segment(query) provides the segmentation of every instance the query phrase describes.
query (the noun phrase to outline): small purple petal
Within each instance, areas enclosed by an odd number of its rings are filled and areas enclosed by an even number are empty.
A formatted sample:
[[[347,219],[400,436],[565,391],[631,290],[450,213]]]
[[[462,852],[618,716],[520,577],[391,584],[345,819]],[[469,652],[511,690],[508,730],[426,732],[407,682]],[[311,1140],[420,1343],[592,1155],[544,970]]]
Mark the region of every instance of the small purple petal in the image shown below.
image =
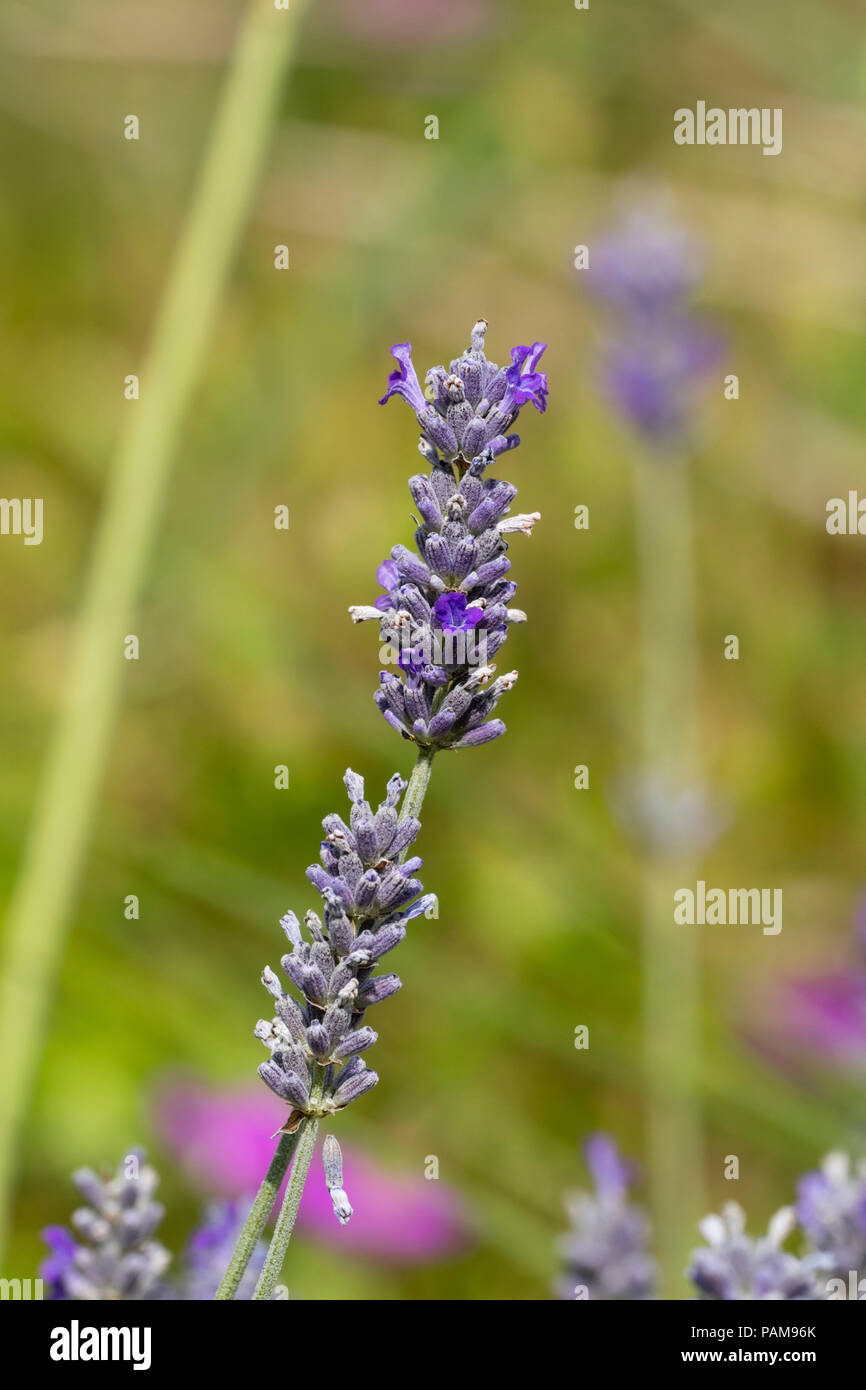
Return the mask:
[[[392,346],[391,354],[399,364],[398,368],[391,372],[388,379],[388,387],[384,396],[378,402],[383,405],[395,394],[400,395],[417,412],[425,409],[427,405],[411,359],[411,345],[408,342]]]
[[[387,558],[380,563],[376,571],[377,581],[388,594],[399,586],[400,578],[397,566],[393,559]]]

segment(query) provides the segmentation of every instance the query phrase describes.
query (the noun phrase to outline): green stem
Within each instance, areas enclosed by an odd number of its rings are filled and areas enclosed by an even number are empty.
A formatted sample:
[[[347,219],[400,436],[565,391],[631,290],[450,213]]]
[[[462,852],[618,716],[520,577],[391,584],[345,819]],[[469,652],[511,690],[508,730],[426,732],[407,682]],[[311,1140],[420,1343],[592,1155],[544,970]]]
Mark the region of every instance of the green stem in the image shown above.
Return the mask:
[[[400,816],[401,822],[410,816],[419,818],[431,774],[432,764],[435,753],[434,749],[419,747],[417,759],[409,780],[403,799]],[[406,851],[400,857],[401,861],[405,859]]]
[[[694,872],[687,852],[649,852],[643,871],[643,1036],[650,1186],[659,1254],[667,1296],[681,1296],[683,1270],[693,1235],[682,1213],[704,1209],[702,1127],[697,1081],[701,1040],[699,1009],[700,964],[698,931],[673,924],[673,895],[676,888],[693,880]],[[643,662],[643,766],[665,795],[674,796],[700,784],[692,526],[688,469],[683,459],[639,459],[637,465],[637,514],[642,614]]]
[[[230,1263],[215,1296],[215,1300],[232,1300],[235,1295],[278,1196],[281,1185],[297,1147],[300,1136],[300,1128],[293,1134],[283,1134],[235,1247]]]
[[[318,1130],[318,1116],[314,1114],[302,1120],[298,1130],[298,1143],[281,1210],[262,1271],[253,1294],[253,1300],[269,1301],[281,1273],[302,1196],[314,1149]],[[321,1099],[324,1079],[324,1068],[316,1066],[316,1073],[310,1094],[311,1105],[315,1108]]]
[[[199,178],[155,320],[151,343],[144,362],[133,365],[141,380],[141,400],[125,403],[125,423],[109,478],[86,583],[70,669],[61,686],[65,694],[48,754],[19,874],[8,909],[0,983],[0,1055],[3,1059],[4,1083],[0,1097],[0,1253],[8,1221],[19,1137],[33,1086],[63,952],[67,922],[78,883],[122,689],[124,637],[134,629],[134,617],[184,416],[213,336],[219,302],[256,183],[306,0],[294,0],[290,11],[276,10],[272,0],[250,0]]]

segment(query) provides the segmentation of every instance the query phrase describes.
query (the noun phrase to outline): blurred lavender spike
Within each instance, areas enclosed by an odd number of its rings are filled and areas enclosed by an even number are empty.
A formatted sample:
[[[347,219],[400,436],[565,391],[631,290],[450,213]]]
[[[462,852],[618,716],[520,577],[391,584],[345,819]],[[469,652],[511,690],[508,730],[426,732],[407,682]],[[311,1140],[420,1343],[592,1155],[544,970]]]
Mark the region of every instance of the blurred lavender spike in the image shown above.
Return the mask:
[[[796,1210],[798,1219],[810,1242],[816,1263],[828,1278],[839,1278],[847,1282],[852,1274],[856,1275],[855,1283],[866,1276],[866,1160],[854,1166],[845,1152],[831,1152],[824,1159],[819,1170],[805,1175],[799,1182]]]
[[[607,338],[603,371],[603,389],[614,407],[653,448],[679,453],[690,432],[693,407],[700,382],[721,358],[722,341],[693,314],[689,303],[704,273],[703,257],[690,235],[672,219],[662,196],[656,190],[629,191],[619,224],[595,245],[586,279],[589,292],[607,312]]]
[[[208,1205],[201,1223],[191,1235],[186,1252],[182,1295],[184,1301],[209,1301],[213,1299],[244,1222],[248,1202],[215,1202]],[[260,1240],[256,1246],[239,1286],[236,1296],[237,1300],[250,1300],[267,1253],[267,1245]]]
[[[631,1170],[621,1157],[614,1141],[604,1133],[587,1138],[584,1147],[586,1162],[595,1183],[595,1193],[576,1192],[566,1195],[566,1208],[572,1228],[557,1241],[563,1269],[556,1286],[556,1295],[563,1300],[586,1299],[593,1301],[646,1301],[656,1297],[657,1271],[655,1262],[647,1252],[650,1233],[649,1221],[641,1209],[628,1203],[628,1188],[632,1178]]]
[[[72,1178],[87,1205],[74,1211],[71,1221],[77,1235],[63,1227],[47,1227],[42,1234],[51,1251],[40,1270],[49,1292],[48,1299],[63,1301],[152,1300],[170,1296],[163,1279],[171,1258],[167,1250],[152,1238],[163,1217],[165,1208],[153,1199],[159,1180],[155,1170],[145,1162],[144,1151],[137,1149],[126,1155],[113,1176],[102,1177],[90,1169],[79,1169]]]
[[[766,1236],[752,1238],[745,1233],[745,1212],[736,1202],[725,1204],[721,1215],[708,1215],[700,1224],[699,1228],[707,1244],[693,1251],[687,1273],[702,1300],[740,1301],[762,1300],[814,1301],[818,1299],[814,1268],[810,1261],[800,1259],[780,1248],[796,1226],[796,1215],[792,1207],[783,1207],[770,1219]]]
[[[540,412],[545,412],[549,381],[538,365],[547,345],[539,341],[512,349],[510,366],[501,368],[485,356],[486,321],[480,318],[472,329],[470,346],[446,368],[438,365],[427,373],[425,391],[419,383],[408,342],[391,348],[398,366],[391,374],[382,404],[397,394],[414,410],[422,432],[419,448],[431,471],[409,479],[410,493],[421,520],[414,536],[417,554],[397,544],[375,573],[382,592],[370,602],[349,608],[354,622],[379,621],[381,643],[388,649],[397,671],[382,671],[375,701],[388,725],[423,749],[479,747],[506,732],[502,720],[490,718],[501,696],[515,683],[516,673],[492,682],[492,658],[506,640],[510,624],[525,621],[525,613],[509,605],[517,587],[510,578],[506,536],[518,532],[530,536],[540,513],[508,514],[517,490],[512,484],[483,476],[495,458],[521,442],[511,430],[523,405],[530,403]]]

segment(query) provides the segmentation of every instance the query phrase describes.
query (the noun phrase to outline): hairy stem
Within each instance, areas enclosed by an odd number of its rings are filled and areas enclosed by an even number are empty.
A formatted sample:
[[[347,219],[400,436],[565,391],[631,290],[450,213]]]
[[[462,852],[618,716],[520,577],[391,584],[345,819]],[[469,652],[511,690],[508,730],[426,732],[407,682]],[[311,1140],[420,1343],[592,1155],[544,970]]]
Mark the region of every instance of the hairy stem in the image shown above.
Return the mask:
[[[229,1265],[215,1296],[215,1300],[230,1300],[234,1298],[277,1197],[284,1178],[297,1147],[301,1131],[300,1127],[294,1134],[283,1134],[238,1240]]]
[[[409,817],[419,817],[429,782],[435,750],[421,747],[418,751],[417,759],[409,780],[403,799],[400,816],[401,822]],[[404,851],[400,858],[404,859],[407,851]]]
[[[123,429],[108,478],[74,642],[71,667],[61,684],[63,696],[7,917],[0,985],[0,1053],[5,1081],[0,1096],[0,1249],[6,1232],[19,1139],[37,1069],[51,1003],[62,960],[67,923],[86,853],[89,833],[122,690],[124,636],[134,629],[134,618],[185,413],[213,338],[216,314],[236,246],[256,184],[305,0],[295,0],[289,12],[275,10],[273,0],[249,0],[196,188],[155,319],[150,347],[139,367],[142,399],[126,404]]]
[[[318,1130],[318,1117],[314,1115],[302,1120],[298,1130],[297,1150],[284,1197],[283,1203],[263,1268],[253,1294],[253,1300],[269,1301],[281,1272],[294,1227],[313,1153]],[[317,1107],[322,1095],[325,1068],[317,1067],[310,1095],[311,1104]]]

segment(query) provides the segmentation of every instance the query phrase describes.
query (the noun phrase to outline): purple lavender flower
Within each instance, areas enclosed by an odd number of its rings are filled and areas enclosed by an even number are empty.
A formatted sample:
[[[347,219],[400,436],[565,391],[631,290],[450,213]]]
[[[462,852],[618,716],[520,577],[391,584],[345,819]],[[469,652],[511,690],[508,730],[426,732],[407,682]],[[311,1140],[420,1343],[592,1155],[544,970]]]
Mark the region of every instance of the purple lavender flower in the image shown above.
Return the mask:
[[[40,1275],[48,1291],[47,1296],[49,1300],[65,1300],[68,1296],[65,1291],[67,1274],[72,1274],[78,1243],[73,1235],[65,1226],[50,1226],[43,1229],[42,1238],[52,1253],[44,1259],[40,1267]]]
[[[433,607],[434,620],[444,633],[454,633],[471,630],[484,618],[484,610],[479,607],[468,607],[465,595],[458,592],[449,592],[439,597]]]
[[[407,342],[392,346],[391,354],[398,363],[398,367],[390,373],[386,393],[378,402],[383,405],[395,394],[401,396],[418,413],[426,410],[428,402],[426,401],[411,359],[411,345]]]
[[[213,1300],[244,1223],[248,1202],[218,1202],[209,1204],[205,1212],[203,1221],[190,1237],[184,1260],[183,1301],[208,1301]],[[235,1296],[239,1300],[250,1300],[267,1254],[267,1245],[263,1242],[258,1242]]]
[[[858,1280],[866,1275],[866,1161],[853,1168],[847,1153],[833,1152],[826,1156],[819,1171],[807,1173],[798,1183],[797,1215],[816,1255],[822,1258],[815,1261],[827,1278],[835,1277],[847,1281],[851,1273],[855,1273]]]
[[[311,910],[303,920],[311,941],[305,943],[297,916],[289,911],[280,922],[293,949],[281,959],[282,968],[301,998],[286,994],[273,970],[266,968],[261,979],[276,1002],[277,1018],[258,1021],[255,1032],[272,1054],[257,1070],[267,1086],[291,1106],[290,1124],[296,1125],[303,1115],[326,1115],[343,1108],[378,1083],[377,1073],[368,1070],[360,1054],[376,1043],[377,1035],[364,1021],[367,1009],[394,994],[402,985],[397,975],[374,973],[381,959],[404,939],[407,923],[433,903],[413,874],[423,861],[403,856],[420,832],[420,822],[412,817],[398,818],[398,804],[407,783],[397,774],[389,780],[386,798],[375,812],[364,798],[364,780],[349,769],[344,779],[351,803],[349,825],[336,814],[325,817],[320,865],[311,865],[306,874],[324,899],[324,922]],[[312,1082],[321,1074],[321,1086],[317,1092]]]
[[[566,1206],[572,1229],[558,1241],[558,1246],[564,1269],[555,1288],[560,1299],[585,1298],[604,1301],[646,1301],[656,1297],[657,1266],[647,1252],[650,1230],[648,1221],[642,1210],[628,1203],[628,1188],[633,1176],[630,1166],[623,1161],[613,1140],[604,1134],[596,1134],[585,1141],[584,1156],[595,1183],[595,1194],[578,1192],[567,1195]]]
[[[151,1300],[166,1298],[167,1291],[163,1278],[171,1257],[161,1244],[152,1239],[165,1211],[153,1198],[159,1179],[154,1169],[145,1163],[142,1150],[132,1150],[124,1159],[113,1176],[101,1176],[86,1167],[73,1174],[73,1181],[87,1204],[74,1212],[71,1219],[75,1234],[63,1227],[51,1226],[42,1233],[51,1251],[40,1272],[49,1289],[49,1298],[60,1301]]]
[[[377,568],[376,577],[385,592],[374,599],[374,606],[382,612],[387,612],[393,605],[393,597],[399,587],[400,581],[399,571],[394,560],[386,559]]]
[[[703,272],[702,259],[688,234],[671,222],[659,202],[644,198],[627,206],[622,224],[594,247],[587,281],[590,292],[608,309],[610,326],[603,375],[604,389],[615,407],[653,446],[668,445],[685,437],[698,385],[720,358],[719,338],[694,318],[689,302]]]
[[[546,344],[514,347],[510,366],[501,368],[484,356],[486,321],[480,319],[473,328],[470,347],[446,369],[440,366],[427,373],[427,393],[421,391],[408,344],[398,344],[391,350],[399,365],[391,374],[383,402],[398,394],[413,408],[422,430],[420,450],[432,469],[410,479],[409,488],[421,520],[415,535],[417,554],[398,544],[376,574],[385,592],[371,604],[351,607],[353,621],[378,620],[381,638],[406,678],[383,670],[375,700],[387,722],[406,738],[427,749],[472,747],[489,741],[506,731],[503,722],[489,718],[501,697],[517,681],[516,671],[494,680],[491,659],[506,640],[510,624],[525,621],[525,613],[510,606],[517,587],[509,578],[506,535],[518,531],[530,535],[539,513],[508,515],[517,490],[509,483],[483,476],[495,457],[520,443],[517,434],[508,433],[526,403],[544,413],[548,391],[547,375],[537,369]]]
[[[807,1260],[801,1260],[780,1248],[796,1226],[796,1215],[791,1207],[782,1208],[771,1218],[766,1236],[755,1239],[745,1233],[745,1213],[736,1202],[726,1203],[721,1215],[709,1215],[701,1222],[699,1228],[708,1244],[693,1251],[687,1274],[703,1300],[766,1300],[813,1301],[819,1299],[813,1265]]]

